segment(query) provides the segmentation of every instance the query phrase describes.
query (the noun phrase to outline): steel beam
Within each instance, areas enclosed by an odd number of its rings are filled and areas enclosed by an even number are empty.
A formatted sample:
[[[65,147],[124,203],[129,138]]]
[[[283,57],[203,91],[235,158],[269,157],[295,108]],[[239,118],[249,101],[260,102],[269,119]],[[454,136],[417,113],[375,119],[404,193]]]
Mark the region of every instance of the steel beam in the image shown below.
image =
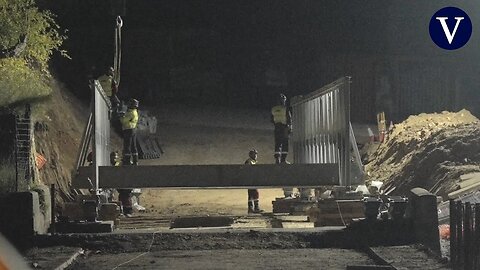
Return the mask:
[[[223,188],[250,188],[257,187],[261,188],[280,187],[313,187],[339,184],[338,171],[338,164],[261,164],[257,165],[184,165],[158,166],[125,166],[115,167],[109,166],[99,167],[99,188],[105,188]],[[93,167],[81,167],[72,182],[72,188],[92,188],[87,179],[93,175]]]

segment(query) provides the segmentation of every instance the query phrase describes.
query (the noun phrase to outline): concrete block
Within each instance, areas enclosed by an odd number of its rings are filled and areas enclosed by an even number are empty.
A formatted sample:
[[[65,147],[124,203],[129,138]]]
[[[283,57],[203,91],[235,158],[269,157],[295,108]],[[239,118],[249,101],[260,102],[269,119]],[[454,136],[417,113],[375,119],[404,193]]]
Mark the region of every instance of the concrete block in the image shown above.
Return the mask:
[[[310,222],[315,222],[315,227],[326,226],[342,226],[350,224],[354,219],[365,218],[364,202],[359,200],[323,200],[318,202],[316,206],[309,209],[308,212]]]
[[[85,215],[85,220],[92,222],[96,221],[96,220],[98,216],[98,211],[97,202],[95,201],[84,201],[82,205],[83,209],[84,217]]]
[[[412,220],[415,239],[420,243],[431,249],[434,253],[440,254],[440,243],[438,227],[438,218],[437,199],[435,195],[422,188],[415,188],[410,191],[409,198],[409,205],[407,211],[407,216]]]
[[[95,222],[64,222],[56,223],[56,228],[57,232],[62,233],[101,233],[112,232],[114,227],[114,221],[99,221]]]
[[[0,198],[0,232],[11,241],[14,245],[19,246],[25,245],[36,234],[45,234],[50,226],[50,217],[49,212],[46,208],[42,210],[38,193],[34,191],[28,192],[10,193]],[[49,190],[44,194],[49,194]]]
[[[302,202],[300,198],[284,199],[286,198],[276,198],[276,200],[272,202],[273,209],[273,213],[291,213],[293,210],[295,205],[297,205]]]
[[[34,226],[34,230],[36,234],[45,234],[47,233],[51,223],[51,199],[50,188],[45,185],[36,185],[33,192],[37,193],[38,197],[38,201],[36,200],[33,201]]]
[[[106,220],[114,221],[117,219],[120,214],[120,208],[117,204],[113,203],[104,203],[106,204],[101,204],[99,205],[98,218],[99,220],[108,221]]]
[[[83,208],[82,204],[81,204],[77,202],[69,202],[65,203],[63,208],[62,215],[68,217],[69,220],[76,221],[84,220],[85,219],[84,217]]]

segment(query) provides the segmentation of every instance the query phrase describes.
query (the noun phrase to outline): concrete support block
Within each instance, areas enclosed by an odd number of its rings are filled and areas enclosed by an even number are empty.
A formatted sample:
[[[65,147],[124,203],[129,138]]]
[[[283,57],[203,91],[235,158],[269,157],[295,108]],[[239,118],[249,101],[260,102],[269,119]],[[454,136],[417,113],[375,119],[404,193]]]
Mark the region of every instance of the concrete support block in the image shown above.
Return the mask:
[[[35,188],[34,193],[37,193],[38,197],[38,206],[37,201],[33,201],[34,226],[34,230],[36,234],[46,234],[49,228],[52,221],[51,219],[52,215],[51,202],[51,196],[49,187],[45,185],[36,185]]]
[[[80,223],[70,222],[61,222],[56,224],[57,232],[62,233],[108,233],[113,231],[114,225],[114,221],[103,221],[99,222],[84,222]]]
[[[107,221],[107,220],[114,221],[117,219],[120,214],[120,208],[117,204],[113,203],[106,203],[104,204],[100,204],[98,213],[99,215],[98,219],[100,220]]]
[[[422,188],[415,188],[410,191],[409,198],[409,205],[407,215],[412,220],[414,233],[416,241],[431,249],[434,253],[440,254],[440,243],[438,227],[438,220],[437,199],[435,195]]]
[[[81,203],[75,202],[68,202],[66,203],[65,203],[63,208],[62,215],[68,217],[69,220],[76,221],[84,220],[85,218],[84,219],[83,207]]]
[[[10,193],[0,198],[0,232],[10,240],[14,244],[19,247],[27,245],[35,234],[46,234],[49,227],[51,219],[49,203],[42,207],[40,201],[39,194],[34,191],[28,192]],[[47,188],[42,195],[42,200],[49,200],[49,190]]]

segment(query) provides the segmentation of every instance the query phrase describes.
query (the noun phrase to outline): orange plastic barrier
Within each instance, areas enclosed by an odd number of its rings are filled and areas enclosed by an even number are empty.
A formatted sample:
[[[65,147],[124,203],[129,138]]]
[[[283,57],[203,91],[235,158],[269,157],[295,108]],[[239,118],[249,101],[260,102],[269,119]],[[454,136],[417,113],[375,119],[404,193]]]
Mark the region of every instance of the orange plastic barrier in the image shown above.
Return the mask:
[[[450,239],[450,228],[448,224],[441,224],[443,225],[439,225],[439,230],[440,238],[442,239],[446,239],[446,240]]]

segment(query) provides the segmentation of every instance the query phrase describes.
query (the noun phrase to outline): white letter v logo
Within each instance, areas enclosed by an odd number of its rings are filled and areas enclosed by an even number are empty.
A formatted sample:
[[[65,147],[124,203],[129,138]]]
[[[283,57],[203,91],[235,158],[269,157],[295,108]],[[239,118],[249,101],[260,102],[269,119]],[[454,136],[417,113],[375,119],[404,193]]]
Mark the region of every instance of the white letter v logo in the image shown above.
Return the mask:
[[[450,33],[450,31],[447,26],[446,21],[449,18],[447,17],[436,17],[437,20],[439,20],[442,26],[444,32],[449,43],[450,44],[451,44],[455,35],[461,20],[465,19],[463,18],[465,17],[455,17],[456,20],[456,24],[454,28],[453,33]]]

